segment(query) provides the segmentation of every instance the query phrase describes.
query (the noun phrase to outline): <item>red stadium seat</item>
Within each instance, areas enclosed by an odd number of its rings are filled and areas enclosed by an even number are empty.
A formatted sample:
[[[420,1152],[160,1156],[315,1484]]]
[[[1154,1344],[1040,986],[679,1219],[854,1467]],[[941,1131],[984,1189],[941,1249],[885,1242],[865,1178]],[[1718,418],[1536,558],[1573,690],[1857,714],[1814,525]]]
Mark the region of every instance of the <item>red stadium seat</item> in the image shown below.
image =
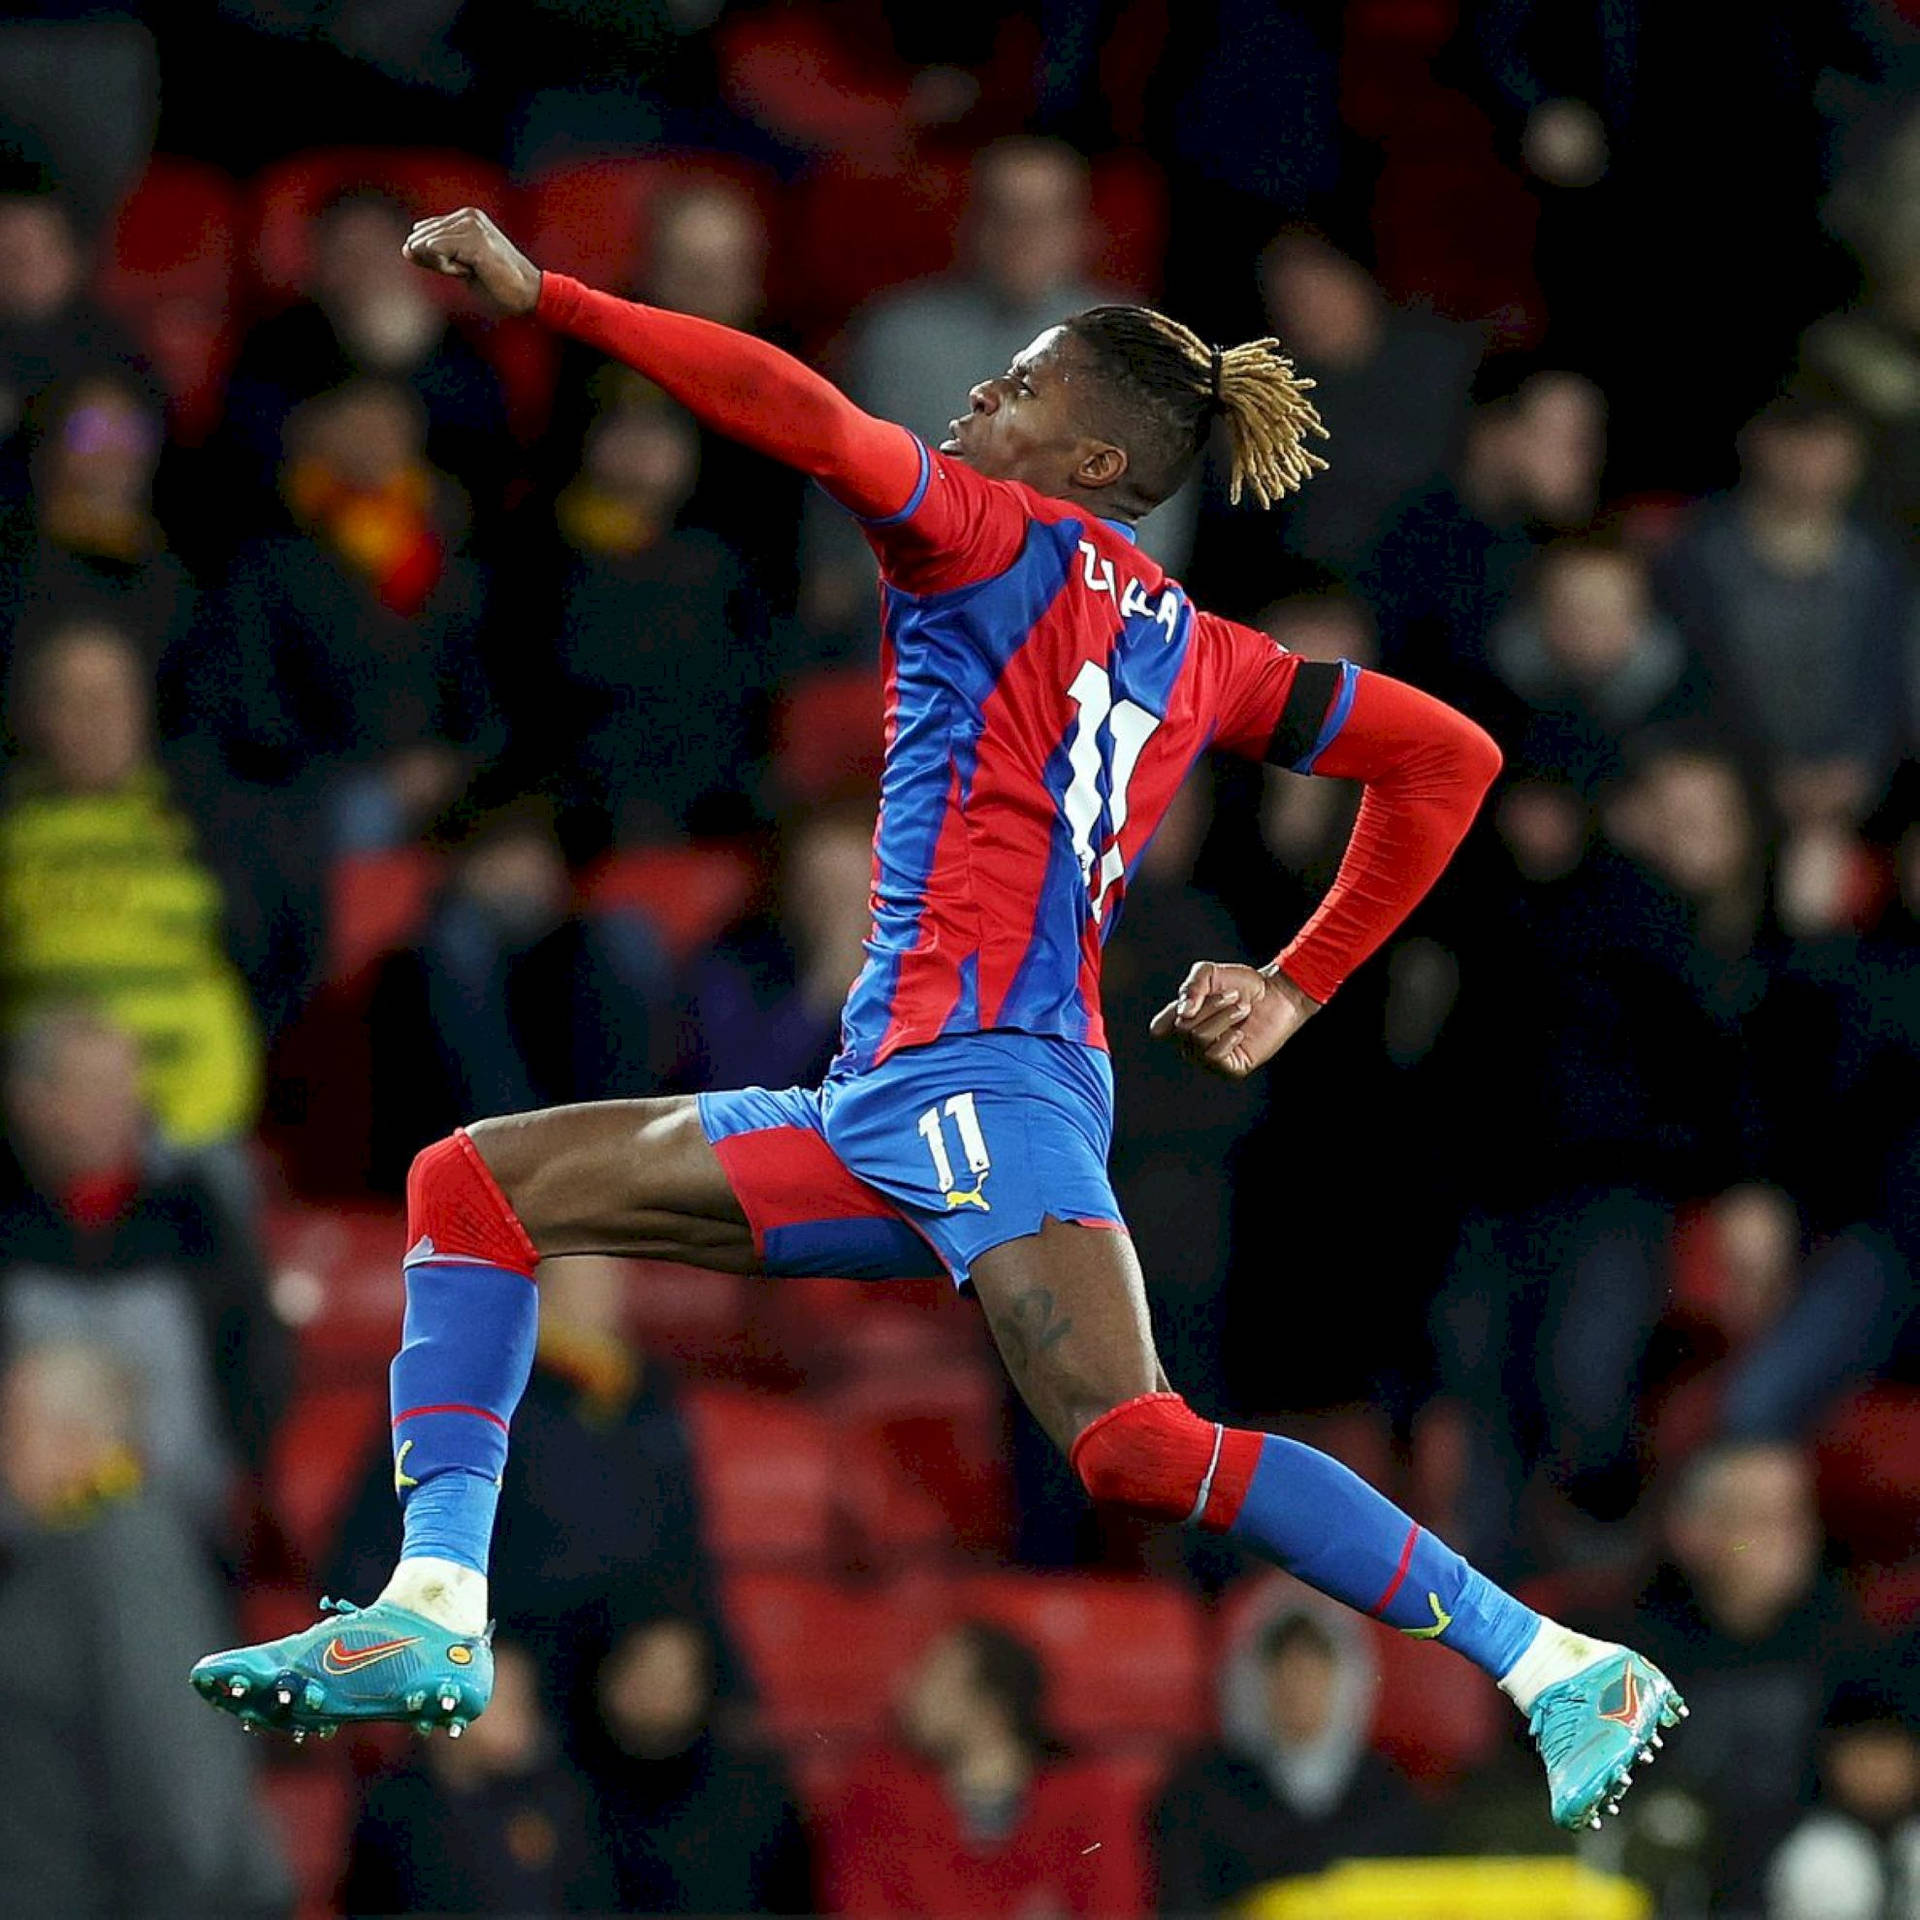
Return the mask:
[[[1856,1572],[1851,1579],[1861,1616],[1877,1631],[1892,1634],[1909,1632],[1920,1625],[1920,1564],[1872,1568]]]
[[[1849,1399],[1827,1423],[1816,1444],[1821,1508],[1830,1535],[1859,1558],[1889,1565],[1913,1559],[1920,1541],[1920,1390],[1885,1384],[1869,1387]]]
[[[383,1381],[370,1380],[365,1383],[317,1388],[297,1395],[274,1437],[268,1468],[267,1498],[271,1511],[291,1544],[312,1564],[323,1557],[341,1517],[358,1488],[369,1458],[381,1444],[388,1424],[388,1399]]]
[[[387,953],[403,948],[415,937],[424,922],[442,868],[438,858],[420,847],[403,847],[383,852],[346,855],[335,862],[330,875],[327,976],[332,981],[352,981]]]
[[[341,1757],[323,1752],[290,1764],[275,1764],[261,1770],[259,1796],[278,1826],[282,1844],[298,1890],[295,1920],[325,1920],[338,1912],[335,1896],[345,1865],[356,1799],[349,1770]]]
[[[642,156],[606,156],[543,172],[518,190],[516,209],[526,251],[539,263],[610,291],[633,290],[644,281],[654,210],[663,195],[688,186],[719,185],[735,189],[753,202],[770,227],[779,189],[772,177],[751,163],[731,156],[697,151],[661,151]]]
[[[579,898],[586,912],[627,907],[649,917],[674,959],[685,959],[713,939],[746,909],[757,879],[753,863],[745,853],[726,845],[649,847],[611,855],[584,879]]]
[[[777,263],[781,306],[803,333],[816,338],[836,330],[862,305],[880,292],[951,269],[959,253],[968,195],[968,162],[958,155],[920,153],[904,164],[876,164],[845,157],[821,162],[796,191],[788,249]],[[1094,239],[1089,269],[1095,278],[1122,291],[1151,295],[1160,290],[1169,215],[1164,177],[1152,159],[1140,151],[1119,151],[1094,162],[1091,175]]]
[[[100,295],[130,326],[170,396],[172,435],[185,444],[198,444],[218,422],[225,374],[235,345],[230,313],[241,199],[228,175],[196,161],[157,155],[119,210],[107,235],[99,278]]]
[[[938,1583],[919,1579],[872,1587],[793,1573],[754,1571],[735,1573],[722,1582],[723,1607],[757,1683],[769,1732],[786,1743],[874,1739],[885,1731],[894,1683],[943,1622],[943,1591]]]
[[[799,184],[789,216],[789,245],[779,259],[779,304],[804,334],[814,337],[837,330],[860,305],[883,290],[945,270],[953,261],[967,190],[967,165],[956,157],[919,154],[908,165],[872,167],[850,159],[824,160]]]
[[[1492,1680],[1450,1650],[1413,1640],[1378,1623],[1373,1629],[1381,1676],[1372,1745],[1415,1778],[1438,1781],[1458,1778],[1489,1759],[1500,1737],[1500,1723],[1508,1709]]]
[[[263,1225],[273,1272],[274,1307],[298,1330],[303,1368],[308,1381],[384,1382],[384,1370],[399,1339],[403,1301],[399,1262],[404,1252],[404,1223],[397,1210],[362,1208],[277,1207],[269,1210]]]
[[[498,166],[468,154],[424,148],[341,147],[307,151],[272,164],[256,176],[250,187],[251,267],[263,292],[276,303],[292,300],[306,291],[310,268],[311,220],[340,193],[366,188],[388,193],[418,218],[470,204],[500,211],[510,207],[506,177]],[[435,280],[435,284],[452,289],[458,282]]]
[[[629,1263],[627,1327],[647,1352],[665,1354],[682,1363],[717,1365],[740,1362],[747,1347],[750,1323],[749,1294],[755,1283],[744,1276],[710,1272],[661,1261],[634,1261]]]
[[[854,791],[877,790],[884,749],[884,685],[879,675],[863,669],[829,669],[802,676],[783,688],[774,719],[774,769],[785,794],[796,801],[817,802]]]
[[[1165,178],[1157,164],[1143,152],[1121,150],[1101,157],[1092,167],[1092,205],[1097,237],[1090,270],[1095,281],[1136,296],[1151,298],[1160,293],[1168,230],[1168,208]]]
[[[1043,1656],[1051,1676],[1050,1713],[1067,1738],[1100,1742],[1189,1740],[1203,1735],[1211,1721],[1205,1686],[1205,1635],[1197,1604],[1185,1589],[1158,1581],[996,1572],[968,1577],[955,1584],[954,1603],[959,1613],[997,1622],[1029,1639]]]
[[[870,1572],[914,1561],[943,1561],[951,1556],[957,1539],[947,1510],[907,1462],[895,1455],[884,1432],[842,1429],[836,1435],[835,1471],[837,1496],[851,1563]]]
[[[1005,1420],[1001,1382],[983,1363],[964,1357],[864,1373],[847,1382],[828,1403],[832,1418],[844,1433],[859,1436],[870,1452],[890,1464],[892,1484],[907,1487],[935,1509],[942,1522],[940,1542],[973,1552],[996,1552],[1008,1546],[1012,1499],[1006,1461]],[[912,1552],[929,1543],[918,1532],[925,1520],[899,1500],[886,1500],[861,1515],[866,1546],[879,1554]]]
[[[830,1424],[810,1409],[763,1394],[715,1388],[690,1391],[683,1401],[705,1505],[709,1547],[720,1559],[733,1564],[797,1564],[820,1568],[832,1557],[837,1535],[836,1439]]]

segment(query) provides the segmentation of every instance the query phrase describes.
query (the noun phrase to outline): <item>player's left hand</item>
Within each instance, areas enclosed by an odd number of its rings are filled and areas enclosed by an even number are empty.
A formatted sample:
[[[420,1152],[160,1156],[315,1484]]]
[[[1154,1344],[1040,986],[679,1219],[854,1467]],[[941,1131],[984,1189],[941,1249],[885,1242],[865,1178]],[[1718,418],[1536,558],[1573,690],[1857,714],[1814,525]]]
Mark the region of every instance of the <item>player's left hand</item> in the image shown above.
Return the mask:
[[[1192,1061],[1228,1078],[1243,1079],[1272,1057],[1320,1006],[1273,965],[1259,969],[1236,963],[1198,962],[1190,970],[1176,999],[1156,1013],[1149,1029],[1154,1037],[1174,1040]]]

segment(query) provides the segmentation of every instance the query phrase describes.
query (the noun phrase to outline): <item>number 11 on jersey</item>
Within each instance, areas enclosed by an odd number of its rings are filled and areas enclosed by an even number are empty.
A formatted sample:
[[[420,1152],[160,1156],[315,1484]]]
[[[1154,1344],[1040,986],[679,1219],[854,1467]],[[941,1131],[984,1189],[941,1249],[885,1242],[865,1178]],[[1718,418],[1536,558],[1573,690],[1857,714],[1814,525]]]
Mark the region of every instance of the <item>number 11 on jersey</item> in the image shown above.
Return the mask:
[[[952,1121],[973,1183],[970,1189],[959,1188],[945,1137],[942,1106],[929,1107],[917,1122],[917,1130],[929,1149],[938,1186],[949,1209],[969,1204],[987,1211],[987,1203],[981,1191],[991,1163],[972,1092],[962,1092],[944,1103],[944,1116]]]

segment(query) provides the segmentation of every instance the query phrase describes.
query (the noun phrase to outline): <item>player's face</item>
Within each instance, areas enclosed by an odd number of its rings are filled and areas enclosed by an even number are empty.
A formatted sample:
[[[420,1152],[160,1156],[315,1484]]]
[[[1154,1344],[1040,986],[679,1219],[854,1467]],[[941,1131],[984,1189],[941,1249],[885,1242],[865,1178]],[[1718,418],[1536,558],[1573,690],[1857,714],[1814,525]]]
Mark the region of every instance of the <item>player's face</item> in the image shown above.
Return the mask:
[[[1106,448],[1081,430],[1077,402],[1086,377],[1077,343],[1065,328],[1056,326],[1041,334],[1015,358],[1006,372],[976,385],[969,394],[969,411],[952,421],[940,451],[960,458],[988,478],[1018,480],[1049,496],[1066,498],[1088,485],[1088,459]]]

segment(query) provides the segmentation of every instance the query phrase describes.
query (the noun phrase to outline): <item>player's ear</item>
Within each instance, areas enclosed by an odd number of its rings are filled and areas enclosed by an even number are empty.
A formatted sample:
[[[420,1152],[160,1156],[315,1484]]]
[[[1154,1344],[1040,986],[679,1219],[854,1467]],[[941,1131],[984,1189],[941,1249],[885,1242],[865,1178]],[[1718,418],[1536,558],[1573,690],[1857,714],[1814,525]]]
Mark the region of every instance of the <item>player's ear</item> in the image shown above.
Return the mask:
[[[1107,488],[1118,484],[1128,472],[1128,457],[1124,449],[1106,442],[1087,442],[1073,476],[1078,484],[1087,488]]]

